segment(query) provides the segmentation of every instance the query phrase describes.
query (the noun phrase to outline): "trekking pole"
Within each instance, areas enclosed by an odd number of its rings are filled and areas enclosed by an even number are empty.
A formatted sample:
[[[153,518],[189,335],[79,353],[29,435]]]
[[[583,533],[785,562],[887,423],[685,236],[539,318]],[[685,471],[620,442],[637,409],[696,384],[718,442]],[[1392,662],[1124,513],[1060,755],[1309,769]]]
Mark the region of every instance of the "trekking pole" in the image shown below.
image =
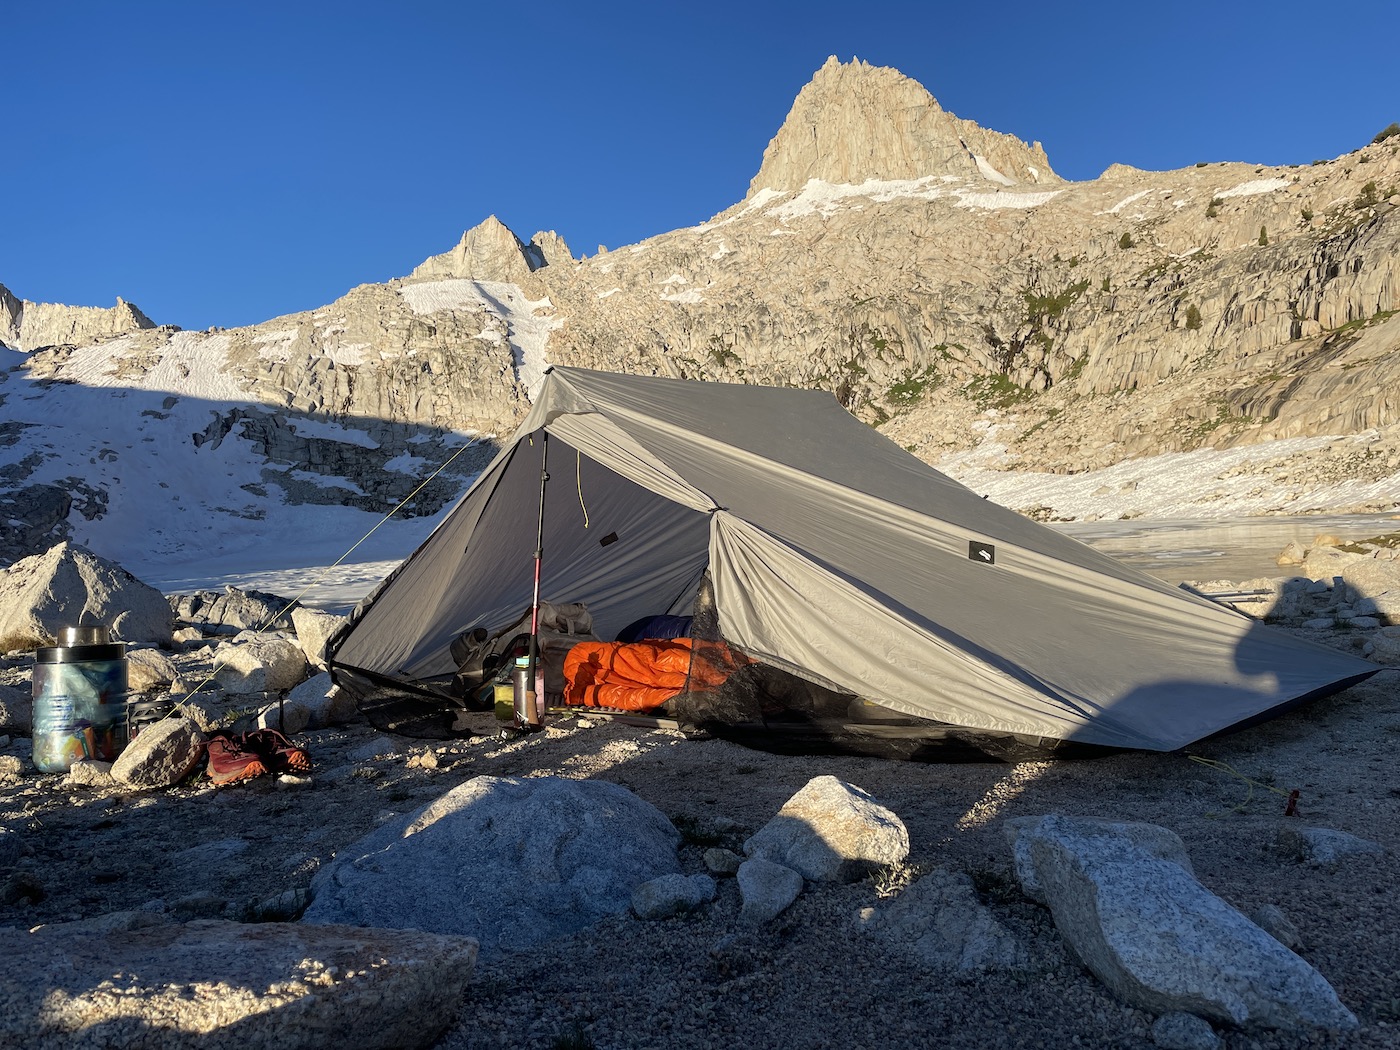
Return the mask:
[[[537,541],[534,557],[534,575],[531,624],[531,630],[528,645],[528,657],[524,722],[523,728],[539,728],[543,722],[542,712],[545,699],[536,689],[537,666],[539,654],[538,635],[539,629],[540,592],[545,514],[545,496],[548,479],[547,464],[548,437],[547,431],[542,431],[542,448],[539,505],[537,524]]]

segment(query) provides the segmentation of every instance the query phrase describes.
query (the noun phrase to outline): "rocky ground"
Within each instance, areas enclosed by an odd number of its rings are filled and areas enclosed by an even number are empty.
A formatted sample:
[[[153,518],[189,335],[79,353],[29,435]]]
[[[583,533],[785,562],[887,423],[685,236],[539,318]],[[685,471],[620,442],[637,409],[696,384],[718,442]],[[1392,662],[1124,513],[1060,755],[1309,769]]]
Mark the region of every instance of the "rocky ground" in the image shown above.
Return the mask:
[[[1275,904],[1299,932],[1298,952],[1324,975],[1361,1023],[1353,1033],[1220,1032],[1227,1047],[1400,1047],[1400,926],[1392,896],[1400,810],[1393,755],[1400,736],[1400,669],[1391,668],[1359,686],[1250,729],[1170,755],[1124,754],[1091,760],[1002,763],[903,763],[860,757],[777,756],[671,732],[575,718],[559,718],[542,734],[502,741],[491,714],[473,715],[475,735],[442,742],[384,735],[362,721],[297,734],[315,762],[310,778],[260,778],[218,789],[200,772],[163,792],[74,786],[62,775],[33,772],[28,738],[13,736],[0,749],[0,825],[19,835],[20,854],[4,885],[0,925],[25,928],[136,908],[178,917],[267,918],[286,913],[321,865],[389,817],[417,808],[470,777],[554,775],[615,781],[655,805],[683,831],[686,870],[703,872],[702,851],[715,843],[736,849],[813,776],[830,773],[875,795],[907,824],[912,847],[907,866],[851,885],[811,886],[776,922],[756,931],[740,924],[738,888],[723,879],[716,901],[700,914],[649,923],[624,915],[543,948],[480,965],[441,1048],[579,1047],[1152,1046],[1152,1015],[1122,1005],[1065,950],[1047,911],[1022,897],[1001,826],[1010,817],[1054,813],[1157,822],[1182,836],[1202,883],[1245,913]],[[960,979],[925,969],[911,955],[856,928],[860,909],[882,906],[916,875],[937,866],[967,872],[992,912],[1026,944],[1032,969]],[[1307,862],[1295,832],[1308,826],[1336,829],[1381,844],[1386,852],[1325,866]],[[1355,651],[1354,630],[1298,631]],[[498,886],[500,907],[544,887]],[[1298,814],[1285,816],[1286,792],[1299,790]],[[188,674],[207,649],[179,657]]]

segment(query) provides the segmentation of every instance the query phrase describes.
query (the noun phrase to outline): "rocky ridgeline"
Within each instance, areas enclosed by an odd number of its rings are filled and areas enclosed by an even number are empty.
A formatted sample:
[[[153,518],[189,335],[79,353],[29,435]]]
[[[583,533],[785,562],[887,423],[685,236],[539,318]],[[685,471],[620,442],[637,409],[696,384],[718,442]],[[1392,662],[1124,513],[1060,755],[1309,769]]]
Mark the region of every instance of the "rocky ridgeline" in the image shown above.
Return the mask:
[[[141,330],[154,328],[155,324],[135,306],[118,297],[115,306],[109,309],[31,302],[19,299],[0,284],[0,344],[26,352],[46,346],[68,344],[86,345]]]
[[[1115,164],[1095,180],[1071,184],[1056,177],[1043,149],[946,113],[923,87],[894,70],[831,60],[804,87],[768,148],[745,200],[702,224],[576,260],[560,236],[542,231],[525,243],[492,216],[403,279],[355,288],[330,305],[245,328],[195,334],[154,327],[126,303],[109,312],[32,305],[0,293],[0,341],[29,350],[28,376],[61,382],[73,375],[65,345],[120,338],[118,373],[136,378],[191,352],[219,366],[249,399],[225,410],[355,424],[498,433],[520,420],[543,362],[671,376],[825,388],[866,420],[915,435],[900,442],[929,460],[971,443],[965,409],[1014,413],[1018,426],[1007,468],[1078,472],[1146,454],[1318,434],[1368,434],[1382,450],[1400,450],[1399,346],[1400,136],[1382,139],[1341,157],[1282,167],[1207,161],[1179,171],[1149,172]],[[54,492],[35,492],[20,503],[51,514]],[[7,485],[22,488],[33,465],[8,467]],[[14,527],[32,542],[53,535],[51,527]],[[354,476],[367,479],[386,473],[368,458]],[[353,460],[367,444],[347,442],[343,457]]]

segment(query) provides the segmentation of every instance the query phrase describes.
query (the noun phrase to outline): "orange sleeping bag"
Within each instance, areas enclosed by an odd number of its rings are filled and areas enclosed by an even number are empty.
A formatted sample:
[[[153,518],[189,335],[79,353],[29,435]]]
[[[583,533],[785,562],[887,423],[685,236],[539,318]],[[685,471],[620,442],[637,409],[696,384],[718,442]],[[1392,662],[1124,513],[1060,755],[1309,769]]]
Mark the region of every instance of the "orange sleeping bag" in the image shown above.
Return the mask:
[[[570,649],[564,661],[565,705],[604,708],[637,712],[654,711],[672,697],[686,690],[688,681],[692,691],[714,687],[722,683],[738,662],[748,661],[720,643],[695,643],[689,638],[627,642],[580,642]],[[715,648],[723,651],[720,660],[716,658]],[[692,655],[703,656],[695,660],[692,670]]]

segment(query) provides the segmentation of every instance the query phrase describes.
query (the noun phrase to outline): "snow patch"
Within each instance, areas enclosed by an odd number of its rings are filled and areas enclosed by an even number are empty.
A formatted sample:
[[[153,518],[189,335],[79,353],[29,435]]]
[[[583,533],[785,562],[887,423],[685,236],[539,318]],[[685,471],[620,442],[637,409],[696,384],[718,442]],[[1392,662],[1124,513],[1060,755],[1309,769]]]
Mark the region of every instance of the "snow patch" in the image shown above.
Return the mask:
[[[480,289],[485,283],[464,279],[446,279],[402,286],[398,292],[415,314],[425,315],[448,310],[471,310],[475,312],[490,308],[491,304]]]
[[[1264,194],[1281,189],[1289,188],[1292,184],[1287,178],[1274,178],[1272,179],[1254,180],[1246,182],[1227,190],[1217,192],[1215,196],[1219,198],[1241,197]]]
[[[349,366],[362,364],[365,359],[365,352],[372,345],[368,343],[349,343],[341,344],[336,341],[328,345],[323,346],[321,354],[338,365]]]
[[[247,402],[251,395],[225,370],[231,338],[228,333],[211,334],[184,331],[173,334],[167,344],[141,352],[132,337],[123,337],[94,346],[79,348],[57,370],[59,378],[86,386],[173,393],[213,401]],[[143,362],[153,355],[154,359],[143,371],[119,368],[129,356]]]
[[[980,174],[988,180],[1007,186],[1016,185],[1015,181],[1002,173],[981,156],[976,154],[972,154],[973,159]]]
[[[752,213],[764,210],[770,203],[787,195],[786,191],[780,191],[766,188],[755,193],[742,209],[731,216],[715,221],[708,221],[691,228],[697,232],[703,232],[726,225]]]
[[[531,302],[516,284],[455,278],[405,285],[398,290],[415,314],[428,314],[442,310],[470,309],[474,312],[487,311],[499,319],[511,346],[517,378],[526,388],[531,399],[542,382],[547,366],[547,345],[550,332],[562,326],[563,321],[553,316],[553,306],[548,298]],[[481,337],[489,340],[493,325],[486,324]]]
[[[376,449],[381,446],[367,434],[334,421],[297,416],[288,422],[290,427],[297,436],[325,439],[369,449]]]
[[[384,469],[413,476],[417,476],[424,473],[432,465],[428,460],[414,456],[410,453],[404,453],[385,462]]]
[[[977,208],[985,210],[1012,209],[1028,209],[1040,206],[1059,195],[1061,190],[1036,192],[1006,193],[997,192],[991,193],[957,192],[958,206],[968,208]]]
[[[1099,215],[1106,214],[1117,214],[1125,207],[1135,202],[1148,195],[1150,191],[1145,190],[1131,195],[1120,201],[1111,208],[1104,212],[1095,212]]]

